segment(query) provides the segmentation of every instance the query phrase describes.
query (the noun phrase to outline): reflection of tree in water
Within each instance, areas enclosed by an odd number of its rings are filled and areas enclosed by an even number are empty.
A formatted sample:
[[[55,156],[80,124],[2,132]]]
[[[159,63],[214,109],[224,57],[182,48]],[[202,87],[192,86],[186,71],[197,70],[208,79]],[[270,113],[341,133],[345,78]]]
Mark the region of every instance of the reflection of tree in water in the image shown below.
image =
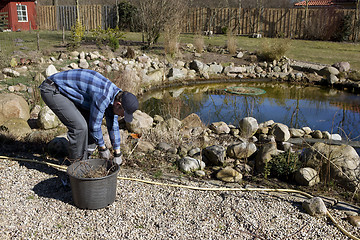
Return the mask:
[[[339,108],[339,111],[336,113],[342,117],[337,118],[338,120],[337,122],[334,118],[334,123],[333,125],[337,128],[333,130],[339,133],[340,134],[344,137],[350,140],[359,140],[360,136],[357,134],[353,133],[355,129],[351,129],[348,127],[353,125],[351,124],[358,121],[358,120],[357,116],[360,111],[360,107],[358,99],[354,99],[356,100],[346,101],[337,101],[335,100],[330,102],[330,104]]]
[[[156,114],[166,117],[176,117],[181,119],[194,112],[198,114],[206,124],[217,121],[224,121],[230,124],[238,124],[239,120],[245,117],[251,116],[256,118],[260,122],[272,120],[286,124],[290,127],[299,128],[307,126],[322,130],[327,130],[333,133],[339,133],[343,136],[351,138],[355,138],[360,133],[360,129],[356,126],[359,119],[359,111],[350,112],[353,110],[360,109],[357,96],[348,94],[331,89],[324,89],[316,87],[308,87],[285,84],[262,83],[256,84],[237,83],[236,86],[248,86],[261,88],[266,90],[266,94],[255,96],[237,95],[225,94],[220,90],[230,86],[228,85],[218,86],[210,91],[204,90],[205,88],[183,88],[173,89],[171,93],[162,94],[162,100],[158,100],[152,99],[146,102],[146,112],[152,116]],[[340,105],[351,98],[355,99],[356,105],[349,110],[349,105]],[[338,111],[330,105],[335,105],[339,108],[344,109]],[[331,98],[331,104],[328,102]]]

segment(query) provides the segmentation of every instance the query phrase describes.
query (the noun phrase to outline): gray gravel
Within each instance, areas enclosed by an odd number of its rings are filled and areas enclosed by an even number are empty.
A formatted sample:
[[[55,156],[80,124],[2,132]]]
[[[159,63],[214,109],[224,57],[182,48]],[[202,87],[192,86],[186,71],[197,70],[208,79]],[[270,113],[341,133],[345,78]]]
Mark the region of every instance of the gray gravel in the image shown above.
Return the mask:
[[[81,210],[73,205],[70,190],[62,186],[59,176],[64,176],[64,173],[42,165],[31,163],[21,163],[5,160],[0,160],[0,239],[349,239],[329,222],[325,217],[321,218],[312,217],[303,211],[299,197],[286,194],[273,194],[261,192],[227,192],[199,191],[163,186],[159,186],[124,180],[118,180],[117,194],[115,202],[108,207],[98,210]],[[205,182],[191,182],[184,178],[166,179],[164,182],[214,188],[213,184]],[[359,237],[359,230],[344,221],[345,213],[341,211],[331,210],[333,214],[346,229]],[[123,176],[150,179],[146,174],[138,172],[132,173],[128,170],[121,169],[118,175]]]

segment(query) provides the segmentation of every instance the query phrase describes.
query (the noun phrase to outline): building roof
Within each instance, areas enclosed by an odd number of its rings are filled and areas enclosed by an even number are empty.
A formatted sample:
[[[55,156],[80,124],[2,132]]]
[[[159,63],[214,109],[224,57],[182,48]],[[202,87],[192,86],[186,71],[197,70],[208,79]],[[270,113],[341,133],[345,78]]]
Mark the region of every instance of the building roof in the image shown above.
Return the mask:
[[[308,2],[308,6],[328,6],[337,6],[345,4],[349,4],[356,2],[353,0],[309,0]],[[303,1],[296,3],[295,2],[295,6],[306,6],[306,0],[303,0]]]

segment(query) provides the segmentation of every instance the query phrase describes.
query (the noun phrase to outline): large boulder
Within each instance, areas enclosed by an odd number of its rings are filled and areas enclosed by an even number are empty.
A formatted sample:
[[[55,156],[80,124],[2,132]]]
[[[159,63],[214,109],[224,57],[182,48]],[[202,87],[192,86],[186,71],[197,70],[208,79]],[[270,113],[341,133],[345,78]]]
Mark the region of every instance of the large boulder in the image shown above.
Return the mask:
[[[227,167],[221,170],[216,174],[216,178],[222,181],[230,183],[234,183],[238,182],[242,180],[242,174],[237,171],[234,169],[230,167]]]
[[[47,152],[51,155],[57,157],[63,157],[68,155],[69,147],[69,142],[67,137],[68,136],[64,134],[56,137],[47,144]]]
[[[218,145],[212,145],[214,146],[210,146],[203,149],[203,158],[204,162],[208,165],[222,166],[224,164],[225,158],[225,154],[226,149],[222,146]]]
[[[228,146],[227,150],[227,154],[229,157],[239,159],[246,158],[250,157],[253,153],[255,153],[257,149],[255,144],[253,142],[249,142],[249,141],[244,140],[242,141],[237,143],[231,144],[233,145]]]
[[[209,128],[215,132],[217,134],[226,134],[230,133],[230,129],[228,125],[225,122],[221,121],[219,122],[215,122],[210,125]]]
[[[272,159],[272,157],[278,153],[277,149],[276,144],[275,142],[271,142],[261,145],[256,155],[255,164],[256,171],[260,173],[264,173],[265,169],[268,165],[268,161],[269,163]]]
[[[38,117],[38,125],[41,129],[45,129],[45,130],[54,128],[58,127],[61,123],[61,122],[57,116],[55,114],[48,106],[44,106],[40,111]]]
[[[317,171],[315,169],[307,167],[308,168],[302,168],[298,170],[295,174],[295,180],[298,184],[306,186],[313,186],[321,181]]]
[[[312,216],[322,216],[326,215],[327,211],[327,209],[324,202],[323,201],[320,197],[313,197],[313,198],[306,200],[302,203],[302,206],[306,212]]]
[[[7,121],[1,125],[1,129],[3,129],[7,131],[10,134],[15,137],[19,137],[21,138],[25,137],[32,132],[32,131],[29,125],[26,120],[18,118],[14,118]]]
[[[198,170],[201,170],[205,168],[205,164],[203,161],[193,158],[189,157],[185,157],[181,159],[177,161],[177,163],[180,170],[184,172],[190,172]]]
[[[354,148],[348,145],[330,145],[322,143],[315,143],[311,148],[307,148],[303,150],[302,155],[302,159],[306,166],[319,170],[321,178],[334,178],[340,181],[343,185],[351,190],[355,190],[360,182],[360,160],[359,156]]]
[[[239,122],[240,136],[245,137],[243,138],[248,138],[254,135],[258,129],[259,127],[258,123],[256,119],[252,117],[246,117],[242,119]]]
[[[182,123],[182,127],[189,128],[204,127],[204,125],[200,118],[197,114],[193,113],[186,117],[181,121]]]
[[[153,118],[147,114],[139,110],[136,110],[133,115],[133,119],[132,122],[128,123],[126,123],[127,129],[131,132],[139,134],[141,134],[146,131],[151,129],[153,124]]]
[[[290,136],[291,136],[290,133],[288,126],[285,125],[280,123],[276,123],[273,128],[272,130],[272,134],[275,136],[275,140],[279,142],[283,142],[289,140]]]
[[[5,94],[0,94],[0,124],[3,123],[8,120],[14,118],[20,118],[26,120],[30,119],[30,112],[29,107],[25,99],[22,97],[12,93],[3,93]]]

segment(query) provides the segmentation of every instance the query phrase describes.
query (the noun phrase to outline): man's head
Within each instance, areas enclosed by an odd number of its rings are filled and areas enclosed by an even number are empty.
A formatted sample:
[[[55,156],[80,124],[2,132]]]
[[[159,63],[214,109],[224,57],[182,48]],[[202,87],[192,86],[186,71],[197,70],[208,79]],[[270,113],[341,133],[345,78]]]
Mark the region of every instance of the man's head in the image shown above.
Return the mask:
[[[122,117],[123,115],[126,122],[131,122],[133,119],[133,113],[138,109],[139,105],[138,100],[135,95],[129,92],[125,91],[120,91],[116,96],[114,101],[113,108],[114,114],[118,115]]]

